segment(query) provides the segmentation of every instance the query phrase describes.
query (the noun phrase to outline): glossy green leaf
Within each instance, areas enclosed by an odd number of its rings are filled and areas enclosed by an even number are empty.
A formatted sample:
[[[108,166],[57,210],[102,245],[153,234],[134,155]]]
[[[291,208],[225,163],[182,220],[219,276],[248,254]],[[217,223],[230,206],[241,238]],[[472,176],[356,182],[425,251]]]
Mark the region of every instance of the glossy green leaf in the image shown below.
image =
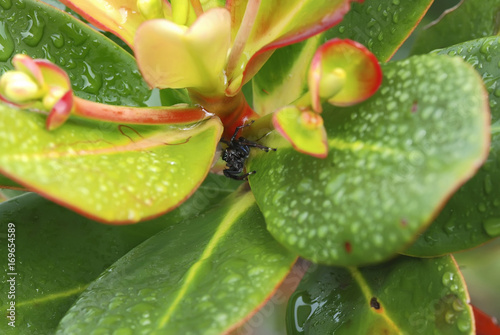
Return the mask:
[[[25,0],[21,1],[0,1],[0,28],[3,32],[0,36],[0,70],[12,69],[11,58],[17,53],[25,53],[34,58],[44,58],[50,60],[68,72],[76,95],[83,98],[104,103],[133,106],[143,106],[147,105],[152,93],[142,78],[132,56],[102,35],[71,16],[54,8],[34,0]]]
[[[320,42],[320,35],[309,39],[303,42],[297,43],[283,48],[277,49],[252,80],[253,92],[253,105],[256,112],[262,115],[269,114],[282,107],[290,104],[307,91],[307,76],[311,61]]]
[[[475,334],[474,321],[465,284],[456,264],[451,257],[431,259],[421,259],[401,257],[393,261],[373,267],[353,268],[319,267],[307,273],[288,303],[287,328],[289,334],[321,335],[326,334],[422,334]]]
[[[184,204],[175,210],[154,220],[133,225],[115,226],[99,224],[53,203],[34,194],[27,194],[0,205],[0,252],[7,257],[8,223],[15,223],[16,264],[13,272],[17,273],[16,300],[16,334],[53,334],[60,320],[82,291],[106,268],[140,243],[164,228],[201,212],[208,206],[216,203],[235,189],[236,183],[225,177],[210,175],[196,193]],[[4,322],[0,322],[0,334],[12,334],[12,329]],[[3,292],[8,292],[5,272],[1,276],[0,287]],[[1,310],[6,311],[8,302],[6,295],[1,301]]]
[[[500,320],[500,291],[499,287],[500,269],[500,239],[497,239],[477,248],[458,253],[454,255],[466,282],[471,299],[471,304],[489,314]]]
[[[301,41],[329,28],[338,23],[349,9],[351,3],[360,0],[332,0],[328,1],[300,0],[279,1],[275,0],[261,1],[235,0],[228,0],[226,6],[231,12],[232,22],[231,26],[234,46],[229,57],[227,72],[229,84],[228,91],[233,95],[241,85],[247,82],[247,78],[251,78],[267,59],[269,55],[265,53],[283,46]]]
[[[326,106],[323,115],[328,136],[329,153],[327,159],[316,159],[296,152],[274,133],[261,143],[279,149],[275,153],[254,152],[247,169],[258,171],[248,179],[271,232],[276,239],[305,258],[318,262],[336,265],[356,265],[377,262],[390,257],[410,243],[435,215],[444,202],[459,185],[472,176],[488,154],[489,137],[487,97],[480,78],[474,70],[460,59],[434,55],[414,57],[404,61],[387,63],[382,69],[384,76],[382,85],[376,95],[359,105],[347,108],[335,108]]]
[[[220,334],[236,326],[265,301],[286,275],[296,258],[272,238],[265,229],[264,219],[259,211],[252,194],[240,191],[229,197],[216,208],[203,215],[166,229],[134,249],[100,276],[80,297],[60,323],[58,334],[103,332],[108,333],[112,331],[133,332],[148,334]]]
[[[13,181],[2,175],[0,175],[0,188],[17,189],[23,189],[25,188],[21,185]]]
[[[457,55],[461,57],[478,71],[482,77],[489,94],[491,113],[491,144],[489,156],[485,164],[471,180],[461,187],[458,191],[449,201],[433,223],[405,253],[410,255],[421,256],[434,256],[457,251],[474,247],[500,235],[500,181],[500,67],[500,37],[489,37],[482,39],[471,41],[448,48],[440,50],[439,54]]]
[[[320,35],[303,42],[284,47],[275,51],[271,57],[253,79],[254,95],[254,107],[259,114],[268,114],[281,107],[290,104],[301,96],[307,89],[307,72],[311,60],[317,47],[325,41],[336,37],[355,40],[368,47],[382,63],[387,61],[396,51],[416,26],[432,2],[432,0],[391,1],[387,0],[365,0],[363,4],[357,3],[351,3],[351,9],[344,17],[340,24]]]
[[[327,40],[336,37],[344,39],[352,39],[366,46],[381,62],[385,62],[396,52],[399,47],[406,39],[420,21],[434,0],[413,0],[409,1],[399,0],[366,0],[361,4],[357,3],[353,3],[351,9],[340,24],[326,32],[323,36]]]
[[[222,130],[222,125],[218,119],[210,119],[193,126],[149,126],[114,124],[71,119],[62,127],[54,131],[45,131],[45,115],[21,111],[0,105],[0,172],[15,181],[85,215],[102,221],[119,223],[134,222],[159,215],[174,208],[192,194],[208,173]]]
[[[412,49],[412,54],[421,54],[429,52],[433,50],[446,47],[471,40],[499,34],[500,25],[500,0],[465,0],[460,2],[457,6],[447,11],[437,20],[426,26],[418,35]]]

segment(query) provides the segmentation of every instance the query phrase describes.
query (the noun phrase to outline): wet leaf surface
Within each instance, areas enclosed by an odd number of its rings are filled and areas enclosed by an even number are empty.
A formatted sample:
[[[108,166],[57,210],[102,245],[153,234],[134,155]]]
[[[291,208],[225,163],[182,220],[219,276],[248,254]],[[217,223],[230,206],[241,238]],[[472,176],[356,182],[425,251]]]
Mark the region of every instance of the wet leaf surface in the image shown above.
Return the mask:
[[[203,180],[208,172],[223,128],[219,120],[211,119],[194,126],[149,126],[114,124],[71,119],[62,127],[54,131],[46,131],[44,115],[22,111],[0,105],[0,172],[19,183],[85,215],[102,221],[119,223],[134,222],[159,215],[177,206],[189,196]]]
[[[433,50],[476,39],[499,34],[500,25],[500,0],[464,0],[458,7],[454,7],[437,20],[425,27],[418,35],[412,49],[412,54],[421,54],[429,52]]]
[[[99,224],[51,202],[35,194],[29,194],[18,197],[0,205],[0,252],[7,256],[7,223],[15,223],[16,265],[16,327],[13,332],[6,322],[0,323],[0,333],[29,335],[44,334],[53,334],[60,320],[79,295],[100,273],[130,250],[151,236],[165,228],[204,211],[208,207],[220,201],[235,189],[240,184],[220,176],[210,175],[195,194],[184,204],[172,212],[153,220],[125,226],[115,226]],[[3,273],[0,287],[3,292],[8,292],[7,277]],[[2,299],[1,309],[6,312],[8,300]]]
[[[361,4],[353,2],[351,11],[346,15],[340,24],[324,34],[325,40],[330,39],[335,37],[352,39],[364,45],[382,62],[386,62],[406,39],[420,21],[434,0],[414,0],[410,1],[398,0],[366,0]]]
[[[486,94],[479,77],[472,68],[459,59],[442,56],[423,56],[383,65],[383,84],[374,96],[362,104],[348,108],[327,108],[323,113],[330,151],[326,159],[315,159],[296,152],[274,133],[261,143],[278,148],[277,152],[267,153],[254,152],[247,169],[258,171],[248,179],[258,203],[266,219],[269,231],[284,245],[310,260],[335,265],[358,265],[381,261],[404,249],[429,222],[452,192],[475,172],[487,154],[489,141],[488,112]]]
[[[433,223],[404,254],[419,256],[433,256],[463,250],[477,246],[495,237],[500,236],[500,182],[500,69],[498,65],[500,61],[500,37],[489,37],[468,42],[440,50],[438,53],[461,57],[475,68],[481,76],[488,91],[491,111],[491,145],[488,158],[484,165],[473,178],[460,188],[456,194],[451,198]]]
[[[468,294],[464,282],[453,258],[448,257],[429,259],[421,259],[406,257],[400,257],[390,262],[373,267],[355,268],[318,267],[308,272],[289,301],[287,317],[287,329],[289,334],[430,334],[434,333],[445,334],[474,334],[474,322],[471,308],[468,304]]]
[[[235,327],[267,299],[288,273],[296,258],[272,238],[265,228],[264,219],[259,211],[252,194],[239,191],[229,197],[214,209],[194,219],[188,220],[164,230],[133,250],[103,273],[80,297],[60,323],[58,334],[120,331],[153,334],[220,334]]]
[[[0,25],[3,31],[0,35],[0,43],[3,47],[0,51],[0,70],[12,69],[11,58],[17,53],[25,53],[34,58],[45,58],[58,65],[69,74],[75,92],[79,97],[95,101],[117,105],[140,106],[148,106],[148,99],[154,99],[152,92],[142,78],[138,70],[133,57],[106,37],[69,15],[45,4],[34,0],[16,0],[0,2]]]

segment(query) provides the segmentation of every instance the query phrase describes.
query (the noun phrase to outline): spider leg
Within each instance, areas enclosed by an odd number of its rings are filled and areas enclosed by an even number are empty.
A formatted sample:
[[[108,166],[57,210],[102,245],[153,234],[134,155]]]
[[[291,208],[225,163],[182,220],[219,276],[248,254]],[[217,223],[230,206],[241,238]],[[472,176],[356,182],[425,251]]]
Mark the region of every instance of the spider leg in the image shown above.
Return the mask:
[[[242,129],[251,125],[255,122],[255,120],[251,120],[250,122],[237,127],[236,128],[234,133],[232,137],[231,138],[230,142],[233,142],[237,136],[238,132]]]
[[[245,145],[249,147],[253,147],[258,148],[266,152],[272,151],[276,151],[278,149],[268,147],[255,142],[247,140],[243,138],[243,140],[242,141],[240,137],[240,144]]]
[[[251,171],[240,176],[238,176],[238,180],[248,180],[248,176],[256,173],[255,169],[254,171]]]

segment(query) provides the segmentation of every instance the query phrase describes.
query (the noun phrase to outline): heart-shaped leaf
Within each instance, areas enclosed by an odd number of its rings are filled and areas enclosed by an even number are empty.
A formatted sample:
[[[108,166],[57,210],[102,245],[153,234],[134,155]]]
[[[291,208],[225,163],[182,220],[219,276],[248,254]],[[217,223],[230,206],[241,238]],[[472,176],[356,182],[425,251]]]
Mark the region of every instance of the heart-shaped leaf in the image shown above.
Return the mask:
[[[456,264],[450,256],[433,259],[421,259],[402,257],[388,263],[366,268],[351,268],[319,267],[307,273],[289,302],[287,317],[287,329],[289,334],[444,334],[475,334],[474,320],[465,284]]]
[[[418,34],[412,49],[412,54],[422,54],[437,49],[480,38],[499,34],[499,27],[498,17],[500,6],[500,0],[463,0],[456,6],[447,11],[437,20],[428,25],[422,30]]]
[[[58,334],[108,332],[119,329],[151,334],[220,334],[235,327],[264,302],[286,275],[296,258],[278,243],[267,233],[262,215],[259,211],[252,194],[241,191],[229,197],[216,208],[197,218],[185,221],[161,232],[134,249],[100,276],[80,297],[60,323]]]
[[[247,168],[258,172],[248,179],[259,205],[264,214],[269,231],[283,244],[306,258],[318,262],[339,265],[357,265],[381,261],[400,251],[415,238],[416,234],[428,224],[445,201],[459,185],[472,176],[487,155],[489,140],[489,117],[487,97],[480,78],[474,70],[460,59],[443,56],[421,56],[383,66],[383,84],[374,96],[362,104],[347,108],[335,108],[326,106],[323,115],[328,136],[329,153],[327,159],[316,159],[296,152],[274,133],[263,144],[278,149],[276,153],[270,154],[254,152]]]
[[[235,189],[237,183],[222,176],[209,175],[207,179],[193,196],[181,206],[165,215],[151,221],[139,223],[135,225],[116,226],[99,224],[53,203],[34,194],[27,194],[0,205],[0,230],[5,233],[0,234],[0,251],[7,256],[8,236],[8,223],[13,223],[15,227],[16,264],[14,269],[17,274],[16,299],[16,331],[20,334],[53,334],[60,320],[79,295],[100,273],[126,253],[143,241],[166,227],[198,214],[207,207],[220,201]],[[11,334],[12,328],[5,322],[0,322],[0,334]],[[8,292],[9,288],[3,273],[0,287],[3,292]],[[6,312],[9,301],[6,296],[0,307]]]
[[[191,87],[208,94],[224,92],[224,84],[223,70],[230,45],[230,14],[225,8],[214,8],[200,16],[191,27],[181,26],[164,19],[150,20],[141,25],[136,34],[134,51],[141,71],[145,79],[152,87],[165,88],[176,88]]]
[[[45,117],[39,114],[21,111],[0,105],[0,172],[15,181],[85,215],[102,221],[119,223],[134,222],[159,215],[179,205],[200,185],[208,172],[222,131],[222,125],[218,119],[210,119],[196,125],[180,126],[147,126],[116,124],[76,120],[69,120],[63,127],[51,132],[44,129]]]
[[[405,254],[417,256],[435,256],[474,247],[500,235],[500,181],[500,88],[498,84],[500,77],[500,37],[489,37],[464,43],[441,50],[437,53],[459,56],[474,67],[481,75],[488,91],[491,111],[491,145],[488,158],[484,165],[473,178],[460,188],[458,192],[451,198],[433,223],[417,240],[410,248],[404,251]]]

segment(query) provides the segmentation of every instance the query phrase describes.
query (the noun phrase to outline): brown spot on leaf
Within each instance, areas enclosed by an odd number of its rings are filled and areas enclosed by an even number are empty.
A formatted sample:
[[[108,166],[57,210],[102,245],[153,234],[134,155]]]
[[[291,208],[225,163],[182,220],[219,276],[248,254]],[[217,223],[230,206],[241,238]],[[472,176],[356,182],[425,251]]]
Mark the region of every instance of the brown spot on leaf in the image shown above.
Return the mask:
[[[373,309],[379,310],[381,308],[380,304],[377,299],[376,297],[372,297],[370,301],[370,307],[375,308]]]
[[[345,245],[344,246],[347,253],[350,253],[352,251],[352,247],[350,242],[345,242]]]

